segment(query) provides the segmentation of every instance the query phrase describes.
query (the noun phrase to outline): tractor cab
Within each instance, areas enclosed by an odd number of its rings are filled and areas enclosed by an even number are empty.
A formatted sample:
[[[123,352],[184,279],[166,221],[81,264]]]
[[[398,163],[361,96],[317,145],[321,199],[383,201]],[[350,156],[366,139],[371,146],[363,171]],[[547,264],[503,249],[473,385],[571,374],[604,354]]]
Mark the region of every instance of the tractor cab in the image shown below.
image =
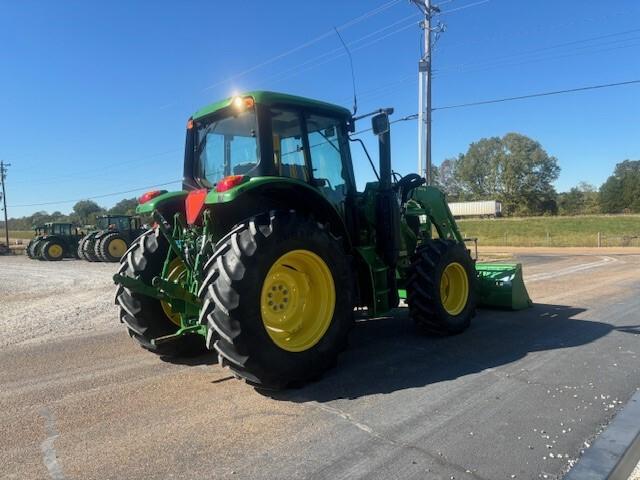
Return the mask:
[[[236,97],[197,112],[188,122],[184,179],[184,189],[212,189],[222,192],[253,178],[266,177],[279,177],[296,180],[316,189],[335,207],[341,208],[348,194],[356,190],[349,148],[348,131],[351,120],[350,112],[344,108],[326,103],[289,95],[266,92],[255,92],[242,96]]]

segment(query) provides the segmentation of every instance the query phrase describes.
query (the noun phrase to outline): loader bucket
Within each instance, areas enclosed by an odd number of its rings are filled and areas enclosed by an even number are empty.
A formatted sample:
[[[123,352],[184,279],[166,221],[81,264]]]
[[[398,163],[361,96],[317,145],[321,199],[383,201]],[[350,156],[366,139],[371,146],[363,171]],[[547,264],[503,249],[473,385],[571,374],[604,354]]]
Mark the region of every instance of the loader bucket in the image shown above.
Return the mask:
[[[479,305],[485,307],[494,307],[515,310],[520,310],[532,306],[532,302],[529,296],[523,280],[522,265],[518,263],[476,263],[476,270],[478,278],[479,294]]]

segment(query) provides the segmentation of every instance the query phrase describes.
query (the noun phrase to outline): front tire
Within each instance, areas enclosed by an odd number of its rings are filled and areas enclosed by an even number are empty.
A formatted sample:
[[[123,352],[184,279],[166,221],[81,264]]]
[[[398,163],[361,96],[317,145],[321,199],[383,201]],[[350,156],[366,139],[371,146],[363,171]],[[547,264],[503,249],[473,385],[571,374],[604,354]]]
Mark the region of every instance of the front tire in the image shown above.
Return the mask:
[[[420,329],[429,335],[455,335],[467,329],[475,312],[477,301],[475,267],[474,262],[464,244],[458,243],[451,240],[435,239],[427,242],[417,248],[408,271],[407,279],[407,300],[410,314]]]
[[[179,329],[178,320],[171,320],[159,300],[137,293],[119,285],[116,294],[116,303],[120,308],[119,314],[121,322],[126,325],[129,335],[142,347],[159,355],[172,357],[197,355],[206,351],[204,337],[198,334],[188,334],[170,342],[155,345],[150,341],[155,338],[175,333]],[[120,261],[119,274],[133,278],[138,278],[151,287],[152,278],[160,275],[169,249],[168,242],[157,229],[152,229],[140,236],[130,247]]]
[[[316,378],[334,364],[340,351],[345,348],[348,333],[353,321],[349,262],[340,239],[332,235],[327,227],[291,211],[261,214],[235,226],[229,234],[217,243],[214,254],[205,265],[205,279],[199,293],[202,303],[201,322],[208,325],[207,347],[218,351],[220,364],[228,367],[239,377],[258,388],[277,389]]]

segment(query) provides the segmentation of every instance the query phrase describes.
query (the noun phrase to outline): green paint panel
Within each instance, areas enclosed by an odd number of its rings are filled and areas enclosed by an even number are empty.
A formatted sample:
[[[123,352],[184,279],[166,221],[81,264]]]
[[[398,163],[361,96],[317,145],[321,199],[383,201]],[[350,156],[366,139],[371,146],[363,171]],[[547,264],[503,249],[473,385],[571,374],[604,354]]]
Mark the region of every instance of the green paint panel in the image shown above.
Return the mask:
[[[136,211],[137,214],[149,214],[153,212],[157,207],[159,205],[165,202],[165,201],[180,197],[186,197],[189,192],[183,191],[175,191],[173,192],[169,192],[162,194],[143,204],[137,206]]]
[[[245,182],[224,192],[218,192],[214,189],[210,191],[205,199],[205,204],[209,205],[214,204],[230,202],[234,200],[241,194],[248,191],[267,184],[272,184],[275,186],[284,187],[291,186],[302,187],[317,193],[317,190],[305,182],[295,179],[287,177],[267,176],[261,177],[251,177]]]

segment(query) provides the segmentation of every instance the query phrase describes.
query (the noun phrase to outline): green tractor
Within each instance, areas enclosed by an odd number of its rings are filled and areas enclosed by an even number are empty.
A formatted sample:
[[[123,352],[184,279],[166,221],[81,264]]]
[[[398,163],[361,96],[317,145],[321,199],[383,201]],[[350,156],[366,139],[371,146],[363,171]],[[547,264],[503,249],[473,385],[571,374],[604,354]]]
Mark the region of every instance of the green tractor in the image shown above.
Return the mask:
[[[128,215],[104,215],[96,217],[96,229],[88,233],[78,244],[77,254],[79,258],[92,262],[116,262],[120,260],[133,240],[142,234],[144,231],[141,227],[141,223],[140,218]]]
[[[30,258],[36,258],[40,260],[53,261],[59,261],[65,258],[76,258],[77,246],[79,241],[84,234],[71,223],[45,223],[43,227],[43,234],[35,239],[34,243],[30,245],[31,249],[31,254]],[[29,253],[29,245],[27,250]]]
[[[34,232],[34,236],[29,242],[25,250],[26,255],[31,259],[36,259],[36,247],[41,238],[46,234],[45,225],[37,225],[33,227]]]
[[[475,265],[442,193],[414,173],[393,181],[390,152],[389,109],[356,118],[344,108],[319,101],[277,93],[257,91],[222,101],[197,111],[187,123],[183,191],[145,193],[136,212],[152,215],[156,224],[129,247],[114,278],[119,315],[129,334],[143,347],[162,356],[199,354],[207,349],[217,351],[221,365],[229,367],[236,376],[259,388],[272,389],[315,379],[334,364],[339,353],[346,348],[348,332],[354,323],[354,311],[376,318],[405,301],[418,328],[431,335],[461,334],[469,325],[478,304],[508,308],[524,308],[530,305],[519,264]],[[372,129],[379,142],[379,169],[370,163],[378,180],[367,184],[363,192],[357,192],[350,150],[356,120],[372,116]]]

